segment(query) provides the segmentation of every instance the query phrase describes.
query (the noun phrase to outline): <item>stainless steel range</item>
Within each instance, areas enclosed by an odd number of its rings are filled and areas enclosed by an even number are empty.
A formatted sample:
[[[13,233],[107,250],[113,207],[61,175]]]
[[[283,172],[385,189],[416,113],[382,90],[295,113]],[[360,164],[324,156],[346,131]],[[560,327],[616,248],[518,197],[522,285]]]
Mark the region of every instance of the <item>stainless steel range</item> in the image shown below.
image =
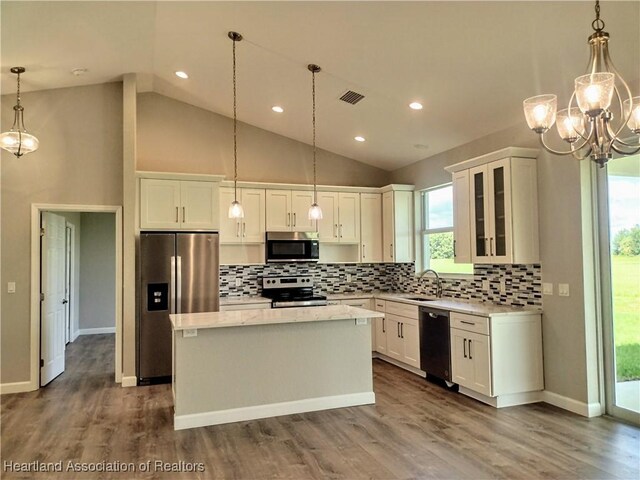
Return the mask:
[[[311,306],[322,306],[327,305],[327,301],[326,296],[314,294],[313,290],[314,286],[312,276],[271,276],[263,278],[262,282],[263,286],[262,296],[272,299],[272,308],[304,307]]]

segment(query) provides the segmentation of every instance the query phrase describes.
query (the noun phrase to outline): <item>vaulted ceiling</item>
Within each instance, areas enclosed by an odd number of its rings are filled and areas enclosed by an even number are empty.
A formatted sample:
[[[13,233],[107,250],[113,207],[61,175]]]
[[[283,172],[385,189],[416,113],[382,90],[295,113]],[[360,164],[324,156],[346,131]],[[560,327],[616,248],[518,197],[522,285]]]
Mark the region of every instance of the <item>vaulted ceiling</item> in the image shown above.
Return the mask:
[[[557,93],[561,104],[568,101],[575,76],[582,74],[588,59],[587,39],[594,18],[592,2],[186,2],[1,2],[1,40],[2,94],[15,92],[15,77],[7,72],[11,66],[22,65],[29,71],[23,76],[23,90],[59,88],[119,80],[124,73],[139,72],[142,87],[227,116],[232,115],[231,46],[227,31],[239,31],[246,39],[238,44],[238,115],[242,121],[309,144],[311,137],[311,75],[305,66],[314,62],[324,69],[317,76],[318,146],[390,171],[515,124],[524,122],[520,103],[524,98],[543,93]],[[640,2],[607,2],[602,2],[602,16],[611,35],[611,56],[624,77],[637,83],[640,76]],[[347,89],[363,94],[365,98],[354,106],[338,100]],[[411,101],[423,102],[424,110],[414,111],[407,107]],[[181,80],[173,74],[177,70],[187,71],[189,79]],[[77,67],[88,71],[77,77],[70,72]],[[271,106],[282,105],[284,113],[273,113]],[[363,143],[353,141],[356,134],[367,138]]]

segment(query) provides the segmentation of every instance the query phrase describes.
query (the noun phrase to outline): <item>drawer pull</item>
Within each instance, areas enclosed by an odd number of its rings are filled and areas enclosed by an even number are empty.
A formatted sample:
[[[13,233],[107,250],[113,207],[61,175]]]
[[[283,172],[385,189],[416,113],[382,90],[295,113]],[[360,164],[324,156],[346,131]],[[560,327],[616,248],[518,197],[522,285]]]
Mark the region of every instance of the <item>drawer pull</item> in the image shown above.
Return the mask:
[[[471,359],[473,358],[471,354],[471,348],[472,342],[469,338],[468,343],[469,351],[468,358]]]
[[[461,323],[469,325],[475,325],[475,322],[470,322],[462,320],[460,320],[460,324]]]

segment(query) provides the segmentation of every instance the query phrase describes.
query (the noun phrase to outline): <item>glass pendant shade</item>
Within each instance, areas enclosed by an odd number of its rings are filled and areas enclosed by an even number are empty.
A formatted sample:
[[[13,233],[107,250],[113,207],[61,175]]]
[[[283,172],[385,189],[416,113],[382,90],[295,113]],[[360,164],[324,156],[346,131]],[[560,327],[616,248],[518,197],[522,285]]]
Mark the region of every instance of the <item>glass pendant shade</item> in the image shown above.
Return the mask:
[[[244,211],[242,205],[236,200],[234,200],[231,204],[229,208],[228,217],[231,218],[244,218]]]
[[[318,204],[314,202],[311,206],[308,213],[308,218],[311,220],[319,220],[323,218],[322,210]]]
[[[624,100],[624,111],[625,119],[628,115],[629,119],[627,123],[628,128],[636,134],[640,134],[640,97]],[[630,117],[629,115],[630,111],[631,113]]]
[[[20,156],[24,154],[31,153],[38,149],[39,145],[38,139],[25,131],[21,131],[10,130],[10,131],[0,134],[0,147],[5,150],[9,151],[15,155]]]
[[[559,134],[562,139],[570,143],[572,143],[585,136],[585,131],[584,116],[580,109],[575,107],[570,109],[563,109],[557,113],[556,126]]]
[[[554,123],[556,119],[557,105],[557,99],[556,95],[546,94],[529,98],[523,101],[523,107],[527,123],[530,129],[538,133],[546,132]]]
[[[575,79],[575,93],[577,102],[579,107],[582,112],[591,116],[598,116],[603,110],[607,110],[610,107],[614,91],[615,74],[608,72],[602,72],[583,75]]]

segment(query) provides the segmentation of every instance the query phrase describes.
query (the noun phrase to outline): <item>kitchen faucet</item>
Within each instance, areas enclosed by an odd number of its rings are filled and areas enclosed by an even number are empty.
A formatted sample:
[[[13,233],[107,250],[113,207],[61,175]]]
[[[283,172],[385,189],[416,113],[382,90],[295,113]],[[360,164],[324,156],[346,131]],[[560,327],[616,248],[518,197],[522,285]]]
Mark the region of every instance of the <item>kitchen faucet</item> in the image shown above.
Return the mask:
[[[436,297],[438,298],[442,298],[443,288],[441,279],[439,275],[435,270],[431,269],[427,269],[420,274],[419,279],[421,280],[426,274],[430,272],[434,274],[436,279]]]

